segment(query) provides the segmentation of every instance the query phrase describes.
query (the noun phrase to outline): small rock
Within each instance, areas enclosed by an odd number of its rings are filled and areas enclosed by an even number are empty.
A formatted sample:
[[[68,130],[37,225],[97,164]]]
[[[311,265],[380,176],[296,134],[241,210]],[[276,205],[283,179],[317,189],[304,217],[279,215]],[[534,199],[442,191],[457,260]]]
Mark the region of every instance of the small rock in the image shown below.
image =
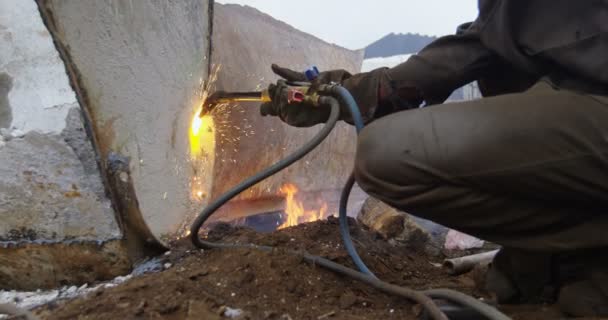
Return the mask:
[[[67,295],[68,294],[72,294],[77,293],[75,292],[79,289],[75,286],[72,286],[70,287],[66,290]]]
[[[9,129],[5,128],[0,128],[0,135],[3,139],[7,141],[11,140],[12,137]]]
[[[137,316],[140,316],[144,314],[145,308],[147,306],[147,302],[144,300],[142,300],[136,307],[134,310],[134,314]]]
[[[217,314],[210,312],[211,308],[203,301],[189,300],[188,305],[188,309],[187,313],[186,320],[197,320],[201,319],[210,320],[220,320],[221,318],[220,314]]]
[[[341,309],[347,309],[351,307],[357,302],[357,298],[353,292],[349,291],[347,291],[341,296],[339,300],[339,304]]]
[[[201,277],[208,275],[209,272],[206,270],[195,270],[188,275],[188,279],[192,280],[196,280]]]
[[[288,292],[293,293],[295,292],[298,286],[297,282],[292,280],[288,280],[285,284],[286,288]]]
[[[483,247],[484,241],[469,235],[460,232],[455,230],[450,230],[447,235],[445,241],[445,245],[444,245],[447,250],[464,250]]]
[[[366,201],[358,215],[357,220],[370,229],[378,234],[382,238],[391,243],[406,245],[414,249],[426,252],[428,254],[434,256],[440,254],[444,239],[443,232],[446,228],[424,220],[416,218],[404,212],[399,211],[370,196]],[[438,229],[436,235],[433,228]],[[423,227],[422,222],[426,223]]]
[[[238,309],[227,307],[223,307],[219,309],[222,310],[221,313],[224,317],[230,318],[232,319],[240,317],[243,313],[244,312],[240,309]]]
[[[405,231],[405,223],[406,215],[373,198],[369,198],[364,204],[357,218],[363,224],[381,236],[385,240],[397,237]]]
[[[335,316],[335,311],[330,311],[332,312],[329,312],[325,314],[321,315],[317,317],[317,320],[321,320],[329,318]]]
[[[269,319],[274,319],[278,316],[277,312],[273,311],[265,311],[264,314],[264,319],[268,320]]]
[[[167,256],[171,255],[171,251],[167,251],[163,254],[166,256]]]
[[[23,138],[25,136],[25,132],[19,129],[15,129],[11,131],[10,135],[14,138]]]
[[[162,266],[164,266],[164,269],[168,269],[172,267],[172,264],[170,263],[166,263]]]
[[[244,272],[237,281],[236,284],[239,288],[244,286],[245,285],[250,283],[255,279],[255,275],[253,273],[249,272]]]

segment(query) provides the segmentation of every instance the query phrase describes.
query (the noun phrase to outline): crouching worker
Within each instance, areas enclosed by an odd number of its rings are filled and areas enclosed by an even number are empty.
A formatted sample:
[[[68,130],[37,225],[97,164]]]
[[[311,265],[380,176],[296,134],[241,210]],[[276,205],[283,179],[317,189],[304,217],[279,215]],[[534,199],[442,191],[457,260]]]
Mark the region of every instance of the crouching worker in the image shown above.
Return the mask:
[[[608,22],[608,3],[603,1],[535,0],[523,1],[479,0],[479,17],[474,22],[460,26],[456,35],[441,37],[401,65],[353,75],[341,70],[324,72],[315,81],[319,83],[340,82],[355,98],[368,124],[360,135],[355,166],[356,181],[366,192],[396,208],[504,246],[487,275],[486,286],[503,303],[535,303],[557,301],[564,312],[574,316],[608,316]],[[275,100],[262,106],[263,113],[278,116],[287,123],[296,126],[310,126],[327,121],[329,110],[308,108]],[[454,90],[476,80],[484,98],[460,103],[442,104]],[[305,75],[274,65],[275,73],[290,81],[305,81]],[[348,113],[343,113],[343,120],[350,121]]]

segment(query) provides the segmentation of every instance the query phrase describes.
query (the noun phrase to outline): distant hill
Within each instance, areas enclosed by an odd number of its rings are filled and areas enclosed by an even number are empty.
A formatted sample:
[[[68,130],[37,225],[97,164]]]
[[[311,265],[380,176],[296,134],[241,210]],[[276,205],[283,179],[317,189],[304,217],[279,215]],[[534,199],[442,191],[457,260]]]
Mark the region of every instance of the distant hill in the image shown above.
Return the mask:
[[[369,45],[365,50],[365,59],[383,57],[389,57],[397,55],[409,54],[416,53],[424,47],[436,39],[436,37],[409,33],[405,34],[399,34],[391,33]]]

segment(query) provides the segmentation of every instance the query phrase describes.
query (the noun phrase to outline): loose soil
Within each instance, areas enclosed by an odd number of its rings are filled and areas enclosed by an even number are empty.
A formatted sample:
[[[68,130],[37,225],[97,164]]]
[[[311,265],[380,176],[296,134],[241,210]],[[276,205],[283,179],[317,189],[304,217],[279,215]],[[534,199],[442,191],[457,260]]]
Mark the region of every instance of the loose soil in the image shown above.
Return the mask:
[[[243,310],[239,319],[406,319],[418,319],[421,311],[419,307],[403,299],[381,293],[366,285],[310,264],[284,250],[286,249],[305,250],[348,266],[353,266],[340,240],[337,219],[328,219],[266,234],[257,233],[249,229],[218,225],[210,233],[208,238],[225,242],[252,243],[277,247],[274,252],[263,252],[250,249],[199,250],[192,247],[186,239],[176,242],[170,254],[163,256],[167,269],[161,272],[137,277],[114,288],[97,290],[86,297],[59,304],[50,304],[36,311],[42,319],[224,319],[233,309]],[[471,274],[455,277],[447,275],[438,265],[442,259],[438,257],[430,258],[421,252],[381,240],[352,221],[351,231],[362,258],[379,278],[400,285],[418,289],[435,288],[452,288],[478,297],[489,298],[476,288]],[[516,319],[555,319],[560,317],[552,307],[535,306],[511,308],[504,310]]]

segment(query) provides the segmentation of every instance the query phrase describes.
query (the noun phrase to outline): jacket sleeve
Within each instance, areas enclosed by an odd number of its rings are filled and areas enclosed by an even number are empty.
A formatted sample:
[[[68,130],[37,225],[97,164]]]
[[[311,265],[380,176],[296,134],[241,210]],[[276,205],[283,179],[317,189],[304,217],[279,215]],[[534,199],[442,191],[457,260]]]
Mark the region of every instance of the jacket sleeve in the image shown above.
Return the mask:
[[[494,53],[482,45],[473,25],[457,35],[446,36],[438,39],[413,56],[405,62],[391,69],[383,68],[366,73],[357,74],[343,81],[343,85],[352,92],[360,106],[362,113],[367,121],[391,113],[402,110],[419,107],[423,101],[428,105],[433,104],[443,103],[455,89],[482,77],[500,60]]]

